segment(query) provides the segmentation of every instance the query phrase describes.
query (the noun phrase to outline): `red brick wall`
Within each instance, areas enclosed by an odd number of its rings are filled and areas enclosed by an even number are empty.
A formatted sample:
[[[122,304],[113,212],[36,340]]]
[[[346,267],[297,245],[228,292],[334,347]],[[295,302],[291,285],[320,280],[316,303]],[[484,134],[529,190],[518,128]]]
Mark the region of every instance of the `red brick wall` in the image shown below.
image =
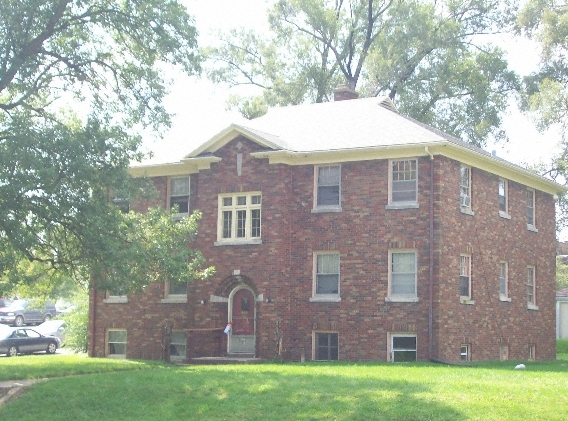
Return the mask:
[[[210,280],[193,282],[188,289],[188,304],[163,304],[164,285],[153,285],[141,294],[129,296],[128,304],[103,304],[101,292],[95,296],[93,355],[104,356],[106,330],[113,326],[128,329],[128,358],[160,358],[164,323],[178,329],[222,329],[227,321],[227,302],[211,302],[210,295],[227,297],[237,281],[232,274],[238,270],[249,286],[268,301],[257,302],[257,357],[272,358],[278,353],[277,329],[280,333],[282,357],[298,361],[304,353],[307,360],[312,359],[313,331],[338,332],[340,360],[362,361],[387,359],[389,333],[417,333],[418,360],[428,360],[430,158],[419,157],[419,209],[385,209],[388,199],[388,160],[343,163],[341,169],[341,213],[313,213],[314,165],[291,166],[280,164],[269,165],[267,159],[256,159],[249,154],[263,149],[242,137],[233,140],[214,154],[223,160],[191,177],[191,208],[201,210],[203,214],[195,247],[201,250],[216,272]],[[475,216],[461,214],[459,206],[459,163],[443,157],[435,157],[434,325],[432,357],[458,361],[461,343],[470,343],[473,360],[499,359],[499,343],[508,343],[510,359],[526,359],[528,343],[536,344],[538,360],[554,358],[554,243],[554,201],[550,195],[536,192],[538,234],[526,230],[524,186],[509,181],[510,221],[499,217],[497,198],[498,176],[472,168],[472,205]],[[258,191],[262,191],[262,245],[217,246],[217,200],[220,193]],[[416,249],[418,260],[418,303],[384,302],[388,292],[388,251],[395,248]],[[338,250],[341,263],[340,302],[311,302],[313,278],[313,253],[322,250]],[[459,255],[465,248],[472,250],[472,277],[474,306],[459,303]],[[191,333],[191,348],[197,357],[226,351],[226,337],[200,330]],[[527,310],[525,292],[526,266],[530,264],[536,266],[538,311]],[[500,258],[509,261],[511,302],[499,302],[498,265]],[[157,202],[166,205],[166,177],[154,180],[161,193]],[[237,153],[243,154],[242,175],[237,177]]]

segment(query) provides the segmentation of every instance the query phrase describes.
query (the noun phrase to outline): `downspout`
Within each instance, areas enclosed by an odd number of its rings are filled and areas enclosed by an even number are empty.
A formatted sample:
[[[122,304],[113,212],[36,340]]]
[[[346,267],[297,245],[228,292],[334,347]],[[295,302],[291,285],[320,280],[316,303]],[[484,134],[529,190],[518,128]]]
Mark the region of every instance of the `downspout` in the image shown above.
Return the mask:
[[[429,298],[428,321],[428,350],[429,360],[432,360],[433,346],[433,268],[434,246],[434,216],[433,212],[434,208],[434,155],[430,153],[428,147],[425,147],[425,152],[430,156],[430,187],[429,210]]]

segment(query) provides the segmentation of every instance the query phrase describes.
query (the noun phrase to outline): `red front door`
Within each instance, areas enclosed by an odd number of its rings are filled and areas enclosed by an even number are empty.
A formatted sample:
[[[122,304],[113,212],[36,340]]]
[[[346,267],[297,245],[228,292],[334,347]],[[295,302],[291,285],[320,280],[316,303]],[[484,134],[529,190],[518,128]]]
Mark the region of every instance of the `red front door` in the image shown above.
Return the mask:
[[[253,293],[247,289],[240,289],[233,294],[232,303],[231,320],[233,324],[230,334],[229,347],[229,353],[255,353],[255,299]]]

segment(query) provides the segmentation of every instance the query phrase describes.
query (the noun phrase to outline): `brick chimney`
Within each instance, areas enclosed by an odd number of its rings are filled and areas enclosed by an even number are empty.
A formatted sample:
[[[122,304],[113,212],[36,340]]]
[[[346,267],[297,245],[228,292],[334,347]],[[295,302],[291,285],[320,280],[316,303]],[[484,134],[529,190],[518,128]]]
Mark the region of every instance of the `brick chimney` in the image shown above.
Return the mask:
[[[352,89],[350,88],[346,85],[340,85],[333,91],[334,97],[334,101],[339,101],[357,99],[360,95]]]

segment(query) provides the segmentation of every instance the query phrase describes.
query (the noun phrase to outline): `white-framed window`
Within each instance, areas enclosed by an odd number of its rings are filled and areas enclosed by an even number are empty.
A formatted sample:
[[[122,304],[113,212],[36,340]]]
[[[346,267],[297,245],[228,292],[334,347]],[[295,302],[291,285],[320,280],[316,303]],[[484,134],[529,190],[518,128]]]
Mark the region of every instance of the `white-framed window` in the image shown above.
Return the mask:
[[[499,295],[501,301],[511,301],[509,297],[508,276],[508,262],[504,261],[499,261]]]
[[[314,360],[319,361],[338,361],[338,332],[314,332]]]
[[[127,303],[128,299],[127,294],[123,287],[119,286],[115,286],[115,287],[110,289],[106,291],[106,296],[103,301],[105,303]]]
[[[107,356],[113,358],[126,358],[127,332],[125,329],[109,329],[107,332]]]
[[[533,231],[537,231],[536,228],[535,217],[536,219],[535,204],[535,191],[532,189],[527,189],[526,194],[526,211],[527,225],[527,229]]]
[[[417,159],[408,159],[406,160],[390,160],[390,172],[389,176],[390,180],[390,185],[389,204],[397,206],[408,206],[417,205],[417,186],[418,178]]]
[[[535,361],[536,359],[536,345],[534,344],[529,344],[528,347],[528,360],[531,361]]]
[[[336,252],[322,252],[314,254],[314,276],[313,295],[312,300],[327,300],[336,301],[340,296],[339,288],[340,282],[340,254]]]
[[[262,197],[261,192],[248,192],[244,193],[219,194],[218,205],[219,212],[218,217],[218,242],[215,244],[232,243],[260,243],[261,239],[261,215]]]
[[[500,178],[499,180],[498,191],[499,215],[504,218],[510,219],[508,211],[508,180]]]
[[[462,212],[470,214],[472,213],[471,206],[471,168],[467,166],[462,165],[460,168],[460,208]]]
[[[162,299],[162,303],[187,303],[187,290],[188,286],[187,282],[171,281],[166,281],[164,284],[165,291],[164,292],[164,299]]]
[[[460,360],[465,361],[470,361],[471,359],[470,352],[470,348],[471,348],[469,344],[462,344],[460,347]]]
[[[411,362],[417,360],[417,339],[416,334],[390,334],[390,362]]]
[[[536,305],[536,287],[535,266],[527,266],[526,290],[527,300],[527,305],[529,309],[539,309]]]
[[[417,261],[416,251],[412,250],[389,250],[389,294],[386,301],[417,301]]]
[[[471,292],[471,255],[467,254],[460,254],[460,274],[459,285],[460,299],[465,300],[471,300],[472,295]]]
[[[175,331],[175,330],[171,332],[170,355],[171,359],[178,360],[184,359],[186,356],[186,333],[183,331]]]
[[[501,361],[505,361],[509,359],[509,349],[508,345],[500,345],[500,359]]]
[[[169,208],[172,209],[177,205],[178,209],[178,214],[189,214],[190,186],[190,176],[185,176],[183,177],[174,177],[169,179]]]
[[[315,190],[314,211],[337,211],[341,209],[341,165],[322,165],[314,167]]]

